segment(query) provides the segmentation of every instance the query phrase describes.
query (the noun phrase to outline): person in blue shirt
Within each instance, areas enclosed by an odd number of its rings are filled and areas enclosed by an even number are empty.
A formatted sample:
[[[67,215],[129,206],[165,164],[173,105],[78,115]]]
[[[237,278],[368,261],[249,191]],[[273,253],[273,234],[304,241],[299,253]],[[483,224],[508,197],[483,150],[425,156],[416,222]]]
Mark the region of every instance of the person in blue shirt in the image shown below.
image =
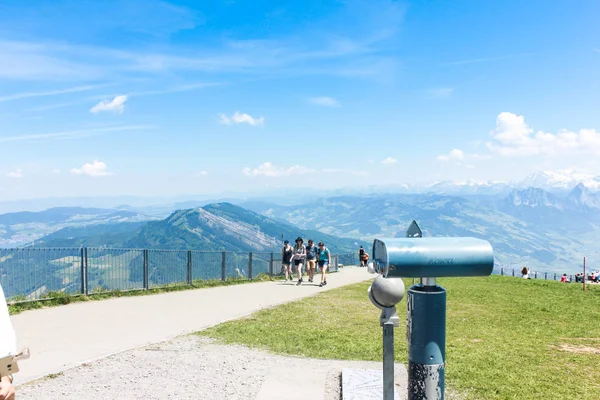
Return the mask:
[[[316,266],[317,258],[317,247],[314,243],[312,239],[309,239],[306,248],[306,271],[308,275],[308,281],[313,283]]]
[[[318,259],[318,263],[321,270],[321,280],[320,287],[327,285],[327,278],[326,274],[328,266],[331,262],[331,255],[329,249],[325,247],[324,242],[319,242]]]

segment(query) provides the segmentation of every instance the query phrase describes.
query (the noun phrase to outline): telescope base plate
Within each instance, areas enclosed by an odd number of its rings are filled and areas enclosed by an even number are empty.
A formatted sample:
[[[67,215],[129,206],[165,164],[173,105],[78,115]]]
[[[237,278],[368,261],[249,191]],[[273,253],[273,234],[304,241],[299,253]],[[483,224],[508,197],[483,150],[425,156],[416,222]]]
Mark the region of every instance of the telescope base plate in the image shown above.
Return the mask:
[[[381,400],[383,397],[383,377],[382,370],[359,369],[349,368],[342,369],[342,400]],[[394,400],[400,400],[400,398],[397,390],[394,390]]]

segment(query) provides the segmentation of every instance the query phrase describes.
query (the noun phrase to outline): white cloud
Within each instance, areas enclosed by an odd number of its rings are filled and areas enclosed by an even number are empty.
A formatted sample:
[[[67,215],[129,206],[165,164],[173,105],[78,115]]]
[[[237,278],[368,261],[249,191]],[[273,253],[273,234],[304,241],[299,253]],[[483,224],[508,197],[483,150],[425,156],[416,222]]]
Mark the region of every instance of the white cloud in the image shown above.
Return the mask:
[[[496,128],[490,133],[494,141],[485,143],[489,150],[502,156],[510,157],[515,156],[532,156],[536,155],[551,156],[562,156],[584,154],[600,155],[600,133],[593,129],[583,129],[578,132],[574,132],[564,129],[557,134],[547,133],[540,131],[536,132],[525,123],[524,117],[508,112],[503,112],[498,115],[496,122]]]
[[[223,124],[228,125],[244,123],[247,123],[253,126],[263,125],[264,121],[264,117],[255,118],[247,114],[237,111],[230,117],[224,114],[220,114],[220,122]]]
[[[388,157],[380,162],[385,165],[392,165],[396,163],[397,163],[397,159],[390,157]]]
[[[119,113],[123,113],[125,101],[127,100],[127,95],[120,95],[115,97],[112,101],[107,100],[103,100],[90,109],[90,112],[96,114],[105,111]]]
[[[207,176],[208,174],[208,172],[203,170],[204,171],[200,171],[196,174],[196,178],[197,177]]]
[[[22,178],[23,176],[22,170],[21,169],[17,169],[17,170],[9,172],[6,176],[12,178]]]
[[[71,169],[71,173],[78,175],[83,175],[93,177],[97,177],[111,175],[107,170],[107,165],[103,162],[96,160],[92,163],[86,163],[80,168],[75,168]]]
[[[340,107],[340,103],[335,99],[330,97],[315,97],[310,99],[310,102],[315,105],[323,106],[328,107]]]
[[[463,151],[459,149],[454,149],[447,155],[441,155],[437,157],[438,162],[439,161],[459,161],[463,160],[465,155]]]
[[[442,162],[453,162],[458,165],[462,165],[469,160],[474,161],[479,160],[483,160],[491,157],[488,155],[483,155],[472,153],[466,153],[459,149],[452,149],[448,154],[444,155],[439,155],[436,159]],[[465,167],[470,168],[474,168],[473,164],[464,164]]]
[[[444,88],[439,88],[431,89],[426,92],[426,97],[430,99],[441,99],[448,98],[452,95],[454,90],[453,88],[446,87]]]
[[[265,162],[257,168],[253,169],[247,167],[242,170],[243,174],[247,176],[255,176],[278,177],[294,175],[303,175],[312,173],[317,172],[313,169],[312,169],[298,165],[286,168],[279,168],[274,166],[269,162]]]

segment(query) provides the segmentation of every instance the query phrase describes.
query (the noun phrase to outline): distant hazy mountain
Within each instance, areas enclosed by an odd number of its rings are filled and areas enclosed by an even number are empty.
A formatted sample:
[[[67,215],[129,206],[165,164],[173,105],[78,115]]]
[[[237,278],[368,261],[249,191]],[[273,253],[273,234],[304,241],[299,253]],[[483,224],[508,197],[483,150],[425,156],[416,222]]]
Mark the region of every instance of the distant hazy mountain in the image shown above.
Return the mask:
[[[125,210],[73,207],[60,207],[38,212],[20,212],[4,214],[0,214],[0,247],[13,247],[28,244],[46,235],[67,227],[78,227],[101,224],[116,224],[124,222],[136,222],[149,220],[152,218],[135,212]]]
[[[277,219],[289,221],[306,229],[316,229],[336,236],[356,238],[371,241],[375,238],[402,237],[411,219],[416,219],[426,236],[474,236],[489,240],[495,248],[497,266],[521,268],[525,264],[545,271],[572,271],[579,267],[583,256],[600,258],[600,250],[597,245],[600,240],[600,209],[597,205],[598,196],[586,190],[585,185],[579,185],[566,195],[561,197],[540,189],[514,190],[500,200],[492,197],[477,198],[429,194],[417,194],[407,195],[397,194],[375,195],[367,197],[344,196],[329,198],[299,206],[280,206],[266,203],[262,205],[256,202],[246,205],[251,209]]]
[[[324,241],[333,252],[355,252],[359,243],[364,246],[368,243],[359,240],[338,238],[318,231],[301,229],[289,223],[275,220],[229,203],[217,203],[194,209],[178,210],[165,219],[136,225],[132,224],[117,224],[113,228],[103,227],[91,227],[85,232],[82,228],[61,230],[36,241],[36,247],[60,247],[100,246],[104,244],[114,247],[168,249],[193,249],[211,251],[253,251],[262,252],[279,251],[283,241],[282,237],[292,242],[299,236],[306,241],[311,237],[315,242]]]
[[[88,246],[86,247],[112,247],[121,246],[123,242],[127,240],[147,222],[141,221],[139,222],[133,222],[109,223],[89,225],[78,227],[67,227],[59,230],[34,241],[33,246],[38,247],[51,247],[55,248]]]
[[[553,207],[561,210],[565,208],[566,200],[550,193],[542,189],[532,187],[524,190],[513,189],[508,195],[506,199],[506,202],[509,207],[527,207],[531,208],[542,207]]]

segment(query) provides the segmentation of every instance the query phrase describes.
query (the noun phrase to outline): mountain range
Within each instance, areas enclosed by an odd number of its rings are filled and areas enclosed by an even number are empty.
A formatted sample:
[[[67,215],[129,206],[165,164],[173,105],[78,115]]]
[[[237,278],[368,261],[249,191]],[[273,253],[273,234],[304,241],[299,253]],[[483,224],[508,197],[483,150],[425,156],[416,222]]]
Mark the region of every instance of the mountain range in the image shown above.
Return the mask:
[[[68,228],[103,225],[101,224],[112,225],[127,222],[133,223],[154,219],[134,211],[96,208],[68,207],[59,207],[37,212],[20,212],[0,214],[0,247],[12,247],[26,245],[46,235],[64,228]]]
[[[337,188],[328,190],[319,190],[318,194],[303,187],[287,188],[284,192],[279,188],[258,188],[252,192],[237,193],[233,192],[216,195],[181,195],[169,197],[135,196],[52,198],[31,199],[4,201],[0,197],[0,213],[24,211],[40,211],[61,206],[112,209],[130,211],[156,218],[165,218],[175,210],[199,207],[212,203],[223,202],[236,202],[253,200],[286,205],[300,204],[314,201],[321,197],[354,196],[365,196],[386,193],[409,194],[420,194],[424,193],[463,196],[505,196],[513,189],[539,188],[557,194],[564,194],[574,188],[578,183],[582,183],[592,192],[600,192],[600,176],[569,169],[552,171],[539,171],[520,180],[510,181],[478,180],[430,182],[420,183],[408,183],[404,182],[388,185]]]
[[[497,267],[521,269],[524,264],[542,271],[565,272],[579,270],[583,256],[588,256],[589,260],[600,260],[600,249],[596,246],[600,239],[600,195],[593,193],[583,184],[578,184],[568,194],[560,196],[539,188],[513,189],[505,196],[466,197],[438,194],[379,194],[361,197],[353,196],[342,196],[327,198],[297,206],[282,206],[270,203],[251,201],[240,203],[244,207],[279,220],[291,222],[305,229],[315,229],[335,236],[361,239],[370,242],[375,238],[402,237],[412,219],[417,220],[425,236],[472,236],[489,240],[495,249]]]
[[[402,193],[399,186],[388,192],[371,192],[372,188],[360,193],[317,197],[313,195],[294,199],[275,197],[249,197],[207,204],[207,199],[174,202],[169,206],[148,206],[164,213],[173,207],[182,207],[171,211],[164,217],[142,213],[135,207],[120,205],[119,209],[57,208],[35,213],[25,212],[0,215],[0,245],[13,246],[35,242],[35,246],[58,247],[96,246],[248,251],[266,251],[280,247],[282,233],[292,241],[296,236],[321,238],[343,252],[355,249],[358,244],[369,246],[374,238],[403,236],[406,227],[415,218],[427,236],[474,236],[490,240],[496,250],[496,267],[515,267],[525,265],[548,271],[574,271],[579,269],[584,254],[592,264],[600,255],[596,245],[600,240],[600,194],[591,189],[597,188],[600,178],[568,171],[539,173],[528,178],[530,183],[537,183],[544,187],[523,187],[497,182],[438,183],[418,192]],[[444,185],[459,187],[458,194],[449,189],[444,190]]]
[[[229,203],[215,203],[198,208],[178,210],[163,220],[134,223],[126,222],[110,226],[106,225],[94,227],[74,228],[64,228],[34,242],[34,247],[78,247],[82,246],[95,247],[148,248],[157,249],[223,251],[232,251],[279,252],[285,238],[292,243],[299,235],[306,242],[311,237],[315,242],[324,241],[333,253],[355,252],[359,244],[367,246],[366,242],[348,238],[339,238],[319,231],[299,228],[287,222],[275,220]]]

